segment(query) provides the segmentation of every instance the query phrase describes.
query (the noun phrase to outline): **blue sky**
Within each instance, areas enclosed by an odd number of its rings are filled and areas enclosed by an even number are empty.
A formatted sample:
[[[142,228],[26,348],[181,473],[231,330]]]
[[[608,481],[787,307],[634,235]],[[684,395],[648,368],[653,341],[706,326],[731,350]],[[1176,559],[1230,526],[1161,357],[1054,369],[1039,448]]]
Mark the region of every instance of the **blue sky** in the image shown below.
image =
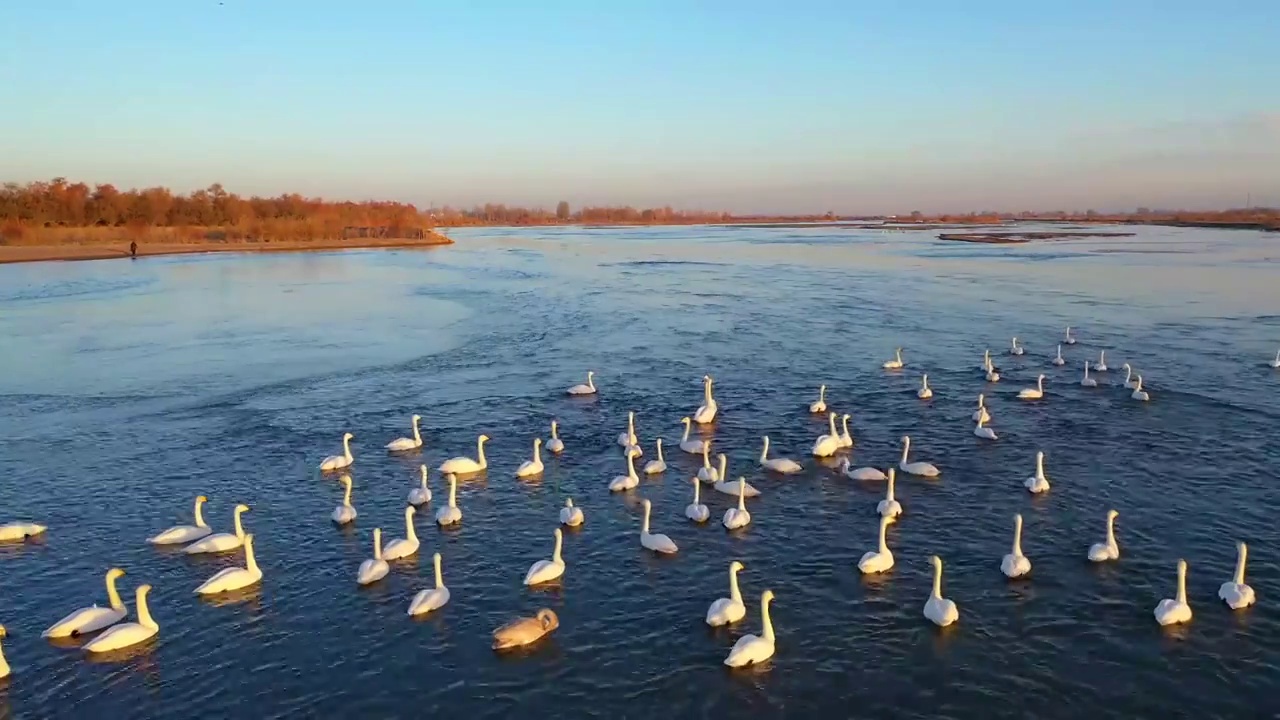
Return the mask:
[[[770,212],[1171,207],[1238,207],[1247,197],[1280,206],[1280,2],[936,2],[494,2],[226,0],[81,2],[11,2],[0,6],[0,179],[21,181],[58,176],[127,186],[160,184],[182,191],[219,182],[238,192],[307,194],[462,205],[488,201],[551,206],[558,200]]]

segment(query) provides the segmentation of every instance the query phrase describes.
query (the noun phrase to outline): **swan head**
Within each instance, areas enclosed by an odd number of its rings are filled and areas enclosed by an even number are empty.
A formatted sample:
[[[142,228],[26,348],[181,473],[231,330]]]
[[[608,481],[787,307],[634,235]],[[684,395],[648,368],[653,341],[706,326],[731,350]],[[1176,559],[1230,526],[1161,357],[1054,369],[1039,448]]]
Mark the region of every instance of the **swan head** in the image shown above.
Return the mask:
[[[1039,376],[1038,374],[1038,381],[1042,381],[1046,377],[1044,374],[1040,374]]]
[[[589,379],[593,378],[594,374],[594,371],[588,371],[587,375],[588,379]]]
[[[766,589],[762,594],[762,603],[767,604],[773,601],[775,597],[774,592],[770,589]]]
[[[900,440],[901,443],[905,444],[909,442],[909,436],[905,435],[903,435]]]
[[[745,566],[739,561],[735,560],[730,563],[730,572],[736,572],[745,569]]]
[[[348,441],[354,439],[354,435],[350,432],[346,432],[343,436],[344,440]]]
[[[539,447],[542,443],[542,439],[539,437],[535,437],[534,441],[534,445]]]
[[[237,504],[234,509],[234,513],[238,515],[239,514],[246,512],[250,510],[250,506],[243,504]]]
[[[558,422],[554,419],[552,419],[550,424],[553,431],[558,428]]]
[[[942,561],[938,555],[934,555],[930,557],[930,563],[936,571],[941,571],[942,567]]]
[[[1044,457],[1044,452],[1042,451],[1037,451],[1036,456],[1036,460],[1038,463],[1042,461]]]
[[[985,397],[983,393],[978,394],[978,401],[981,405],[984,401]]]
[[[820,393],[821,393],[825,392],[826,387],[824,383],[823,385],[820,385]]]
[[[137,587],[135,592],[135,596],[138,601],[143,601],[152,589],[151,584],[144,584]],[[245,545],[249,544],[252,535],[247,535],[245,539]]]
[[[566,498],[565,505],[565,507],[570,508],[574,507],[573,503],[572,498]]]
[[[651,503],[649,499],[646,498],[642,500],[642,505],[647,513],[651,508]]]
[[[413,414],[411,417],[412,421],[416,422],[421,420],[421,416],[417,414]]]
[[[478,442],[483,443],[487,442],[490,440],[489,436],[483,434],[478,437]]]
[[[117,579],[125,575],[126,574],[124,570],[120,568],[116,568],[112,567],[107,573],[106,576],[109,581]]]
[[[536,618],[546,632],[558,628],[559,624],[558,617],[554,611],[545,608],[538,611]]]
[[[410,505],[405,508],[404,514],[407,521],[415,515],[416,511],[415,506]]]
[[[1117,518],[1119,514],[1117,510],[1113,509],[1110,509],[1107,514],[1107,517],[1109,521]]]
[[[558,542],[562,539],[562,530],[558,527],[553,530],[553,535]]]
[[[690,424],[691,423],[691,419],[690,418],[686,416],[681,419],[682,424],[686,425],[686,426]]]
[[[194,501],[198,504],[203,504],[208,502],[208,498],[204,495],[199,495]]]
[[[851,419],[851,414],[846,413],[842,415],[842,421],[847,421]]]

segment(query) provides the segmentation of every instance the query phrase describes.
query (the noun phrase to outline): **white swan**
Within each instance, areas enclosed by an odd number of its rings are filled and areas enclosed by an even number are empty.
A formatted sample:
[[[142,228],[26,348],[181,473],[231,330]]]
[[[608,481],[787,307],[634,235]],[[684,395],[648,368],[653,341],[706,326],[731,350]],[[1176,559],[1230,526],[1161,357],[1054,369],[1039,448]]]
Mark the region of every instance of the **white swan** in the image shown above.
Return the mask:
[[[957,605],[952,601],[943,597],[941,591],[943,564],[940,558],[936,555],[929,558],[934,570],[932,592],[924,607],[924,613],[925,617],[940,627],[945,627],[955,622],[959,616]]]
[[[207,501],[207,497],[201,495],[196,497],[194,507],[194,513],[195,525],[181,525],[172,527],[148,539],[147,542],[154,545],[185,544],[209,535],[213,531],[205,522],[202,515],[202,505]]]
[[[1076,340],[1071,334],[1071,326],[1066,326],[1065,333],[1063,341],[1064,344],[1072,345],[1076,344]]]
[[[389,566],[383,555],[381,539],[381,528],[375,528],[373,532],[374,553],[372,558],[362,561],[357,571],[357,583],[362,586],[371,584],[385,577],[389,571]]]
[[[46,526],[34,523],[24,522],[11,522],[0,525],[0,542],[19,542],[42,534],[47,530]]]
[[[989,414],[985,405],[985,398],[984,394],[978,394],[978,405],[976,410],[972,414],[971,418],[975,421],[981,420],[990,422],[992,416]]]
[[[533,440],[533,455],[531,460],[524,461],[518,468],[516,472],[516,477],[530,477],[542,474],[544,467],[540,454],[540,450],[542,443],[542,439],[538,437]]]
[[[876,468],[872,467],[863,467],[851,470],[851,461],[847,458],[843,458],[840,463],[839,468],[840,472],[849,478],[854,480],[873,481],[885,480],[887,477],[883,472]]]
[[[933,391],[928,385],[928,375],[924,374],[922,377],[922,386],[916,393],[918,398],[923,399],[929,399],[933,397]]]
[[[597,389],[593,381],[594,371],[588,371],[587,376],[587,382],[584,384],[579,384],[572,386],[567,389],[567,394],[572,395],[589,395],[597,393]]]
[[[845,448],[853,447],[855,442],[848,425],[851,415],[847,413],[842,415],[841,420],[842,424],[842,428],[839,434],[839,439],[840,447]]]
[[[746,610],[739,587],[737,575],[744,567],[741,562],[734,560],[729,564],[729,598],[719,598],[710,605],[706,613],[705,620],[709,626],[716,627],[732,624],[745,618]]]
[[[1136,388],[1136,382],[1133,378],[1133,374],[1131,366],[1126,362],[1122,367],[1126,374],[1124,384],[1123,382],[1123,387],[1127,389],[1132,389]]]
[[[487,462],[484,451],[484,444],[491,439],[486,435],[482,434],[477,439],[477,459],[463,456],[451,458],[440,465],[438,471],[443,474],[464,474],[477,473],[487,468]]]
[[[109,607],[101,607],[95,604],[72,612],[43,632],[42,638],[67,638],[92,633],[111,626],[127,617],[127,610],[118,593],[115,581],[126,573],[121,568],[111,568],[106,574],[105,578]]]
[[[1172,599],[1167,598],[1160,601],[1154,611],[1155,619],[1161,626],[1165,626],[1189,622],[1192,618],[1192,610],[1187,602],[1186,591],[1186,580],[1187,564],[1184,559],[1179,559],[1177,566],[1178,583],[1176,598]]]
[[[701,483],[694,477],[691,481],[694,487],[694,495],[693,500],[685,509],[685,516],[692,521],[700,523],[705,522],[709,519],[710,512],[708,507],[700,502],[700,487]]]
[[[1051,360],[1051,363],[1056,366],[1061,366],[1065,365],[1065,360],[1062,356],[1061,350],[1062,346],[1058,344],[1057,349],[1057,353],[1055,357]]]
[[[667,467],[663,454],[661,438],[656,438],[656,450],[657,458],[646,463],[643,469],[645,474],[658,474],[666,471]]]
[[[736,507],[727,509],[722,518],[722,525],[727,529],[732,530],[744,527],[751,522],[751,517],[750,513],[745,506],[745,490],[746,484],[745,480],[740,478],[738,485],[738,502]]]
[[[634,457],[630,454],[626,454],[627,474],[614,477],[609,484],[609,490],[613,492],[619,492],[631,490],[638,486],[639,482],[639,477],[636,472],[634,466]]]
[[[708,483],[713,483],[718,481],[721,477],[716,468],[710,464],[709,456],[710,444],[708,443],[703,446],[702,454],[703,456],[703,465],[698,471],[697,476],[700,481]]]
[[[584,514],[581,508],[574,505],[572,498],[566,498],[565,505],[560,511],[559,518],[561,524],[571,527],[576,527],[582,525],[585,520]]]
[[[1093,562],[1103,562],[1117,560],[1121,554],[1114,533],[1114,522],[1119,512],[1111,508],[1107,514],[1107,533],[1105,542],[1092,545],[1089,549],[1088,559]]]
[[[523,580],[523,585],[530,586],[545,583],[560,578],[565,570],[565,564],[562,557],[562,539],[563,535],[561,529],[557,527],[553,532],[555,543],[551,559],[537,561],[531,565]]]
[[[1238,553],[1237,562],[1232,580],[1224,583],[1220,586],[1218,595],[1231,609],[1236,610],[1253,605],[1257,600],[1253,589],[1245,583],[1245,570],[1247,555],[1247,545],[1243,542],[1238,542],[1237,547]]]
[[[1104,372],[1108,370],[1108,368],[1105,362],[1105,350],[1101,350],[1100,353],[1098,362],[1094,364],[1094,370],[1100,372]]]
[[[1080,382],[1081,386],[1086,387],[1097,387],[1096,379],[1090,377],[1089,372],[1090,364],[1088,360],[1084,360],[1084,375]]]
[[[420,486],[412,489],[408,492],[407,502],[412,505],[418,506],[429,503],[432,498],[432,494],[428,484],[428,467],[424,463],[420,467]]]
[[[864,574],[875,574],[887,571],[893,567],[895,562],[894,557],[887,545],[886,533],[889,525],[893,520],[890,516],[882,515],[879,522],[878,545],[877,550],[865,552],[858,563],[859,570]]]
[[[548,451],[558,455],[564,451],[565,447],[563,442],[558,436],[558,424],[556,420],[552,420],[550,427],[551,438],[547,442],[545,447]]]
[[[642,501],[644,509],[643,523],[640,535],[640,541],[643,548],[662,554],[675,554],[678,550],[677,546],[667,535],[650,533],[650,525],[651,503],[647,498]]]
[[[406,529],[406,537],[395,539],[388,543],[383,550],[383,558],[387,560],[397,560],[411,557],[417,553],[420,545],[413,520],[417,510],[412,506],[407,506],[404,511],[404,517]]]
[[[734,481],[726,481],[722,480],[716,483],[712,487],[717,491],[725,494],[737,496],[740,492],[749,497],[756,497],[760,495],[760,491],[746,481],[744,477],[739,477],[739,479]]]
[[[680,419],[684,426],[684,431],[680,445],[680,449],[686,453],[695,454],[704,453],[709,450],[710,443],[704,440],[690,440],[689,437],[691,430],[692,420],[688,416]]]
[[[819,399],[809,404],[809,412],[816,414],[825,413],[827,410],[827,405],[825,401],[825,385],[820,385]]]
[[[761,637],[751,634],[745,635],[738,639],[731,651],[724,661],[725,665],[731,667],[742,667],[763,662],[769,659],[775,653],[775,637],[769,611],[769,606],[774,597],[774,593],[770,590],[765,590],[762,595],[761,604],[763,631]]]
[[[3,649],[4,648],[0,647],[0,679],[4,679],[10,675],[10,667],[4,656]],[[4,626],[0,624],[0,640],[6,637],[7,632]]]
[[[1271,368],[1276,369],[1280,369],[1280,350],[1278,350],[1274,359],[1273,359],[1268,363]]]
[[[983,357],[978,369],[984,373],[992,368],[992,363],[989,348],[984,350]]]
[[[812,455],[816,457],[828,457],[834,455],[840,448],[840,438],[836,430],[835,421],[836,414],[833,412],[828,413],[829,427],[829,433],[818,436],[812,448]]]
[[[439,508],[436,514],[435,519],[438,525],[442,526],[446,526],[459,523],[462,518],[462,513],[457,504],[456,496],[457,484],[457,479],[455,475],[449,474],[446,478],[450,484],[449,502],[446,506]]]
[[[234,533],[219,533],[207,536],[193,544],[186,547],[184,551],[187,554],[198,554],[224,552],[236,549],[242,546],[245,535],[240,515],[250,510],[249,505],[239,504],[235,507],[233,523]]]
[[[1018,341],[1017,337],[1013,337],[1011,343],[1010,355],[1019,356],[1024,354],[1024,349],[1018,345]]]
[[[887,369],[900,369],[904,367],[904,363],[902,359],[901,348],[895,348],[895,355],[894,359],[886,361],[882,364],[882,368]]]
[[[978,438],[992,440],[997,440],[998,438],[997,434],[991,428],[987,428],[985,424],[988,419],[980,417],[977,422],[977,424],[972,433]]]
[[[1019,391],[1018,398],[1027,400],[1043,398],[1044,394],[1043,383],[1046,375],[1040,374],[1037,379],[1037,386],[1034,388],[1025,388]]]
[[[713,422],[718,411],[718,406],[712,394],[713,379],[709,376],[704,376],[704,401],[702,405],[698,407],[693,416],[694,423],[703,424],[708,424]]]
[[[419,591],[412,600],[408,610],[408,615],[413,616],[423,615],[440,608],[449,602],[450,592],[443,582],[442,571],[442,558],[440,553],[434,553],[433,558],[435,578],[435,587]]]
[[[629,448],[634,445],[639,445],[638,437],[635,432],[635,413],[632,411],[628,411],[628,424],[627,431],[618,435],[617,444],[625,448]]]
[[[990,383],[999,382],[1000,376],[994,366],[989,366],[985,375],[985,380]]]
[[[910,440],[909,436],[904,435],[901,440],[903,444],[903,449],[901,458],[899,464],[899,469],[908,474],[925,477],[935,477],[940,475],[940,471],[934,465],[924,462],[908,462],[910,446]]]
[[[1036,455],[1036,470],[1034,475],[1027,478],[1024,482],[1024,486],[1033,494],[1038,494],[1046,492],[1050,489],[1050,485],[1045,474],[1043,461],[1044,457],[1043,451],[1038,451]]]
[[[795,461],[788,458],[767,458],[770,444],[770,440],[768,436],[763,436],[763,445],[759,461],[760,465],[769,470],[780,473],[789,474],[800,472],[803,467]]]
[[[386,449],[390,452],[401,452],[420,448],[423,444],[419,428],[420,415],[415,414],[411,416],[411,421],[413,436],[397,438],[386,445]]]
[[[896,474],[894,468],[888,468],[887,478],[886,494],[885,498],[878,503],[876,509],[878,514],[892,522],[902,513],[902,505],[896,500],[895,493],[895,488]]]
[[[352,478],[348,475],[343,475],[340,479],[344,487],[344,495],[342,503],[336,507],[331,516],[332,521],[340,525],[342,525],[352,522],[357,516],[357,511],[351,503],[352,487]]]
[[[1015,514],[1015,528],[1014,539],[1011,551],[1002,558],[1001,571],[1009,578],[1017,578],[1025,575],[1031,571],[1031,562],[1023,553],[1021,546],[1023,519],[1021,514]]]
[[[1143,379],[1141,375],[1138,375],[1135,387],[1130,395],[1132,399],[1140,401],[1149,401],[1150,398],[1149,393],[1143,390]]]
[[[146,598],[152,587],[146,583],[137,588],[135,598],[135,606],[139,622],[116,624],[82,647],[87,653],[100,653],[123,649],[150,639],[158,633],[159,627],[150,614]]]
[[[254,534],[247,534],[244,539],[243,544],[246,566],[226,568],[217,573],[196,588],[195,593],[202,595],[211,595],[239,590],[253,586],[261,581],[263,574],[256,561],[253,546]]]
[[[343,454],[330,456],[323,459],[319,466],[320,471],[333,471],[349,467],[353,463],[354,459],[350,449],[350,442],[354,437],[353,433],[348,432],[343,435],[342,443],[343,447]]]

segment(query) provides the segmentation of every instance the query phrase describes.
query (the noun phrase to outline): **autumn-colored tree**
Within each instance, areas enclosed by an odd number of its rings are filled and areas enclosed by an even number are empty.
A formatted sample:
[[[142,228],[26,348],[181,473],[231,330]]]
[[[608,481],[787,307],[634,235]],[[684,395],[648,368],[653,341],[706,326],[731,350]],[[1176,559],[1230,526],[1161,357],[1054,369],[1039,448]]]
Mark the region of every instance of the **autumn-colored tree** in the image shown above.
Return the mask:
[[[571,211],[569,203],[563,200],[557,204],[556,211],[556,219],[562,222],[567,222],[571,217]]]

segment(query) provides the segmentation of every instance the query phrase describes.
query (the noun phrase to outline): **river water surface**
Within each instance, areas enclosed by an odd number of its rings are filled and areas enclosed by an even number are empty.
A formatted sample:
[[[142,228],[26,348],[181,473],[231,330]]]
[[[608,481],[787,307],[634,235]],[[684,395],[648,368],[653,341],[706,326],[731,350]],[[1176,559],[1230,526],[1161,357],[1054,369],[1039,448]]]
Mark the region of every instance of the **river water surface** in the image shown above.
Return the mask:
[[[907,717],[1250,717],[1280,711],[1279,442],[1280,373],[1265,366],[1280,342],[1280,237],[1241,231],[1139,228],[1137,236],[997,247],[940,242],[931,234],[835,228],[651,228],[458,230],[456,246],[436,250],[185,257],[0,266],[0,522],[32,518],[50,526],[43,540],[0,548],[0,616],[13,677],[0,684],[0,717],[345,717]],[[826,423],[806,410],[822,382],[832,409],[853,414],[854,465],[895,463],[901,434],[913,436],[913,456],[942,468],[940,480],[898,478],[904,515],[888,534],[898,565],[884,577],[862,579],[855,563],[875,546],[881,483],[851,482],[806,452]],[[129,656],[100,664],[41,640],[39,632],[71,610],[104,599],[102,573],[122,566],[122,595],[147,582],[160,637]],[[243,501],[265,577],[260,590],[219,604],[196,598],[194,587],[241,556],[195,560],[146,545],[149,534],[188,520],[197,493],[216,532],[229,530],[233,505]],[[716,521],[735,499],[704,491],[714,520],[699,528],[682,517],[699,458],[679,452],[680,419],[699,405],[702,374],[713,375],[722,414],[706,434],[760,490],[748,528],[728,534]],[[402,508],[421,461],[431,466],[435,500],[417,521],[421,553],[368,590],[356,588],[356,566],[371,554],[372,528],[403,537]],[[448,491],[433,468],[449,456],[474,454],[477,434],[490,435],[488,473],[460,484],[461,528],[441,532],[430,520]],[[620,495],[605,486],[626,468],[615,441],[632,409],[650,460],[655,436],[667,440],[669,470]],[[532,591],[519,582],[530,563],[549,556],[558,509],[569,494],[586,510],[586,525],[565,535],[563,582]],[[531,651],[497,656],[488,646],[493,627],[546,605],[560,614],[561,628]],[[777,655],[761,668],[731,672],[720,664],[739,635],[760,632],[759,593],[773,589]],[[341,487],[314,468],[354,432],[355,526],[337,530],[328,519]],[[749,615],[731,630],[711,631],[702,621],[708,604],[727,593],[727,564],[739,558]],[[930,554],[946,560],[945,594],[960,605],[959,624],[940,632],[920,615],[931,586]],[[1237,540],[1250,542],[1249,578],[1260,604],[1233,614],[1215,596],[1231,575]],[[553,417],[569,449],[534,482],[511,476]],[[405,617],[411,595],[431,583],[431,553],[442,553],[451,604],[421,622]],[[1151,616],[1157,602],[1174,594],[1176,560],[1188,560],[1192,623],[1162,630]],[[653,526],[680,544],[677,556],[657,559],[638,545],[641,498],[654,502]],[[1010,583],[998,568],[1020,512],[1032,579]],[[1117,508],[1121,561],[1098,567],[1085,561],[1087,546],[1104,538],[1106,509]],[[763,475],[754,462],[766,432],[776,453],[802,460],[805,472],[785,479]],[[974,397],[985,389],[999,441],[985,444],[971,434]],[[424,450],[402,458],[381,449],[423,414]],[[1144,375],[1151,403],[1131,401],[1117,370],[1127,361]],[[1021,487],[1043,449],[1052,491],[1034,499]],[[1078,386],[1082,362],[1105,349],[1110,367],[1093,390]],[[576,401],[562,392],[595,369],[600,396]],[[1078,338],[1063,369],[1048,364],[1066,324]],[[989,386],[975,369],[989,346],[1005,377]],[[1041,371],[1048,376],[1043,402],[1013,399]],[[908,367],[893,374],[879,367],[901,345]],[[924,371],[937,394],[928,402],[914,396]],[[1004,354],[1016,334],[1028,354]]]

